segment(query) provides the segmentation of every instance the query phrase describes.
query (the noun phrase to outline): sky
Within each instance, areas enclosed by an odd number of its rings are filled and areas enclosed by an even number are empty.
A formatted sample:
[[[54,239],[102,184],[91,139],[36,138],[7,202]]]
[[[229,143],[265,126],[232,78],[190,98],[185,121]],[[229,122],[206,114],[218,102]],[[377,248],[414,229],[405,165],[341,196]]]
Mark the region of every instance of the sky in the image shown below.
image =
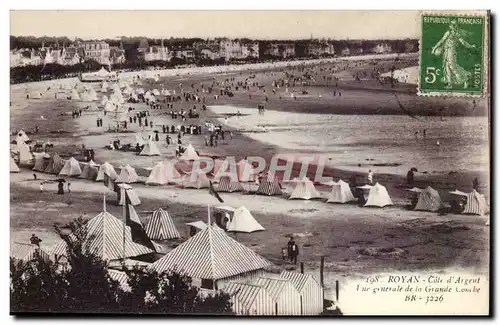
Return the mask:
[[[417,38],[419,33],[419,11],[289,11],[207,11],[116,11],[106,10],[92,11],[40,10],[38,11],[10,11],[10,35],[19,36],[66,36],[70,38],[99,39],[108,38],[141,36],[155,38],[188,37],[212,38],[217,37],[267,39],[301,39],[313,37],[318,38],[347,39],[382,39]]]

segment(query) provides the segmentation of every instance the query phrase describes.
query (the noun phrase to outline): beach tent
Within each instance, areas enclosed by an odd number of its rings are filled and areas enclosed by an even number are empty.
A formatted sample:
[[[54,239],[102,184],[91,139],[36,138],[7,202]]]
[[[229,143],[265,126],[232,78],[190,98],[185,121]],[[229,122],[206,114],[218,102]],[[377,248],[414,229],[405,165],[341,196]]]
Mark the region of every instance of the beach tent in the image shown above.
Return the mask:
[[[369,191],[369,193],[367,201],[364,206],[371,206],[384,207],[389,205],[393,205],[392,201],[388,193],[386,188],[382,185],[378,183],[376,183]]]
[[[369,193],[371,189],[374,186],[368,184],[361,186],[357,186],[356,189],[360,189],[361,190],[365,201],[368,199]]]
[[[115,170],[113,166],[107,162],[106,162],[100,166],[97,177],[96,176],[96,181],[102,181],[104,180],[104,176],[106,175],[112,180],[116,180],[118,177],[118,175]]]
[[[306,177],[301,178],[303,179],[299,179],[294,182],[296,182],[296,186],[292,193],[291,194],[289,199],[298,199],[307,200],[315,198],[319,198],[322,196],[317,191],[314,186],[313,182]]]
[[[15,258],[13,259],[21,260],[25,262],[29,262],[35,260],[40,257],[46,261],[50,260],[49,254],[39,247],[37,245],[25,243],[13,242],[10,248],[10,257]]]
[[[19,156],[19,165],[22,166],[28,166],[32,164],[33,162],[34,157],[30,150],[29,146],[23,142],[17,144],[17,149]]]
[[[69,160],[67,160],[65,164],[59,173],[59,176],[79,176],[82,172],[79,163],[75,158],[71,157]]]
[[[41,99],[42,97],[42,93],[38,91],[34,91],[29,94],[29,99]]]
[[[16,173],[20,172],[20,169],[19,168],[12,157],[10,157],[10,173]]]
[[[139,205],[141,202],[138,195],[137,194],[130,185],[124,184],[123,183],[118,185],[119,188],[120,186],[120,190],[121,192],[121,188],[125,188],[126,191],[130,201],[130,204],[133,206]],[[122,206],[123,206],[124,202],[124,198],[121,194],[120,196],[119,205]],[[135,214],[135,209],[134,212]]]
[[[156,96],[160,96],[160,93],[158,89],[153,89],[152,92],[153,95]]]
[[[98,77],[105,78],[109,77],[110,75],[110,71],[109,73],[106,69],[105,70],[103,66],[97,73],[96,73]]]
[[[116,179],[116,183],[135,183],[139,181],[139,178],[134,168],[128,164],[125,166],[120,166],[121,171],[119,175]]]
[[[429,186],[421,191],[419,195],[418,201],[414,209],[415,210],[437,212],[443,205],[443,203],[438,192],[434,189]]]
[[[147,143],[144,145],[143,149],[140,153],[141,156],[159,156],[160,154],[160,152],[154,141],[153,142],[150,138]]]
[[[275,195],[279,195],[283,194],[280,182],[279,181],[275,176],[273,178],[271,175],[267,174],[268,175],[265,175],[259,179],[259,186],[256,193],[270,196]]]
[[[96,164],[91,160],[91,161],[85,164],[84,165],[82,172],[79,176],[79,178],[83,179],[94,180],[96,179],[99,171],[99,166]]]
[[[108,101],[108,97],[105,95],[104,95],[101,100],[101,106],[105,107],[105,105],[106,105]]]
[[[223,176],[219,179],[219,183],[217,189],[218,192],[229,192],[229,193],[233,192],[244,191],[244,189],[240,182],[231,179],[231,177],[227,176]]]
[[[139,146],[142,146],[146,144],[144,143],[146,143],[144,138],[142,134],[138,133],[135,134],[135,139],[134,144],[139,144]]]
[[[76,90],[74,88],[71,93],[71,99],[74,100],[81,100],[80,96]]]
[[[40,153],[34,153],[34,160],[35,160],[33,169],[32,170],[40,172],[44,172],[48,165],[50,157],[51,156],[44,152]]]
[[[98,100],[97,94],[95,90],[92,88],[90,88],[88,92],[88,94],[90,98],[90,100],[94,101]]]
[[[157,209],[159,210],[154,211],[145,228],[146,233],[150,239],[155,240],[164,240],[171,239],[180,238],[180,235],[172,219],[166,211],[161,208]]]
[[[29,141],[29,138],[25,132],[26,131],[20,130],[22,131],[19,131],[16,137],[16,144],[24,143]]]
[[[200,159],[194,148],[191,144],[189,144],[184,152],[179,159],[188,161]]]
[[[183,187],[186,188],[197,188],[195,189],[208,188],[209,186],[209,180],[206,174],[202,172],[199,170],[195,170],[189,174],[185,175],[183,181]]]
[[[332,186],[332,190],[329,197],[328,198],[327,203],[344,203],[356,200],[352,193],[348,183],[344,182],[343,180],[339,180],[339,181],[333,184]]]
[[[181,181],[181,176],[175,167],[174,163],[171,161],[166,162],[160,162],[156,163],[151,172],[146,182],[147,185],[165,185],[171,183],[176,183]]]
[[[55,153],[53,154],[52,154],[48,164],[44,172],[49,174],[53,174],[57,175],[61,171],[65,164],[62,158],[56,153]]]
[[[467,202],[464,209],[463,214],[474,214],[482,216],[488,212],[488,208],[486,200],[484,195],[479,193],[475,190],[474,190],[470,193],[466,194],[467,198]]]
[[[241,182],[255,182],[257,178],[257,174],[253,172],[255,171],[254,167],[245,159],[241,159],[237,164],[236,167],[237,171],[238,179]]]
[[[227,231],[251,233],[252,232],[265,230],[265,228],[260,225],[245,206],[241,206],[241,207],[235,210],[232,219],[227,227]]]

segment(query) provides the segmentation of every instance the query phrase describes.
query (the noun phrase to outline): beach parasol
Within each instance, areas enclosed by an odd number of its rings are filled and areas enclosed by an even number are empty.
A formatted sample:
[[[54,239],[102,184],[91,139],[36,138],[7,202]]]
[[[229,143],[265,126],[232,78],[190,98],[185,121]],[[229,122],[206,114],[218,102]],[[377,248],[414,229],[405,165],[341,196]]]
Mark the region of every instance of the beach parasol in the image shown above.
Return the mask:
[[[467,194],[461,191],[455,189],[454,191],[450,191],[449,193],[455,195],[463,196],[467,196]]]

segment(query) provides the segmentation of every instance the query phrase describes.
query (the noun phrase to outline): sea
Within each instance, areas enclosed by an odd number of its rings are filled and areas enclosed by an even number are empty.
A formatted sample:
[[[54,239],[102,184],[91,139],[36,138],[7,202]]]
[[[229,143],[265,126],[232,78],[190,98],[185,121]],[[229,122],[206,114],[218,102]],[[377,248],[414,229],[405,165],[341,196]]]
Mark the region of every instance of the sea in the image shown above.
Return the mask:
[[[319,153],[326,156],[328,167],[360,172],[367,172],[368,168],[377,173],[387,173],[405,176],[410,168],[415,167],[421,172],[434,173],[471,171],[485,173],[489,172],[489,130],[487,117],[420,117],[416,119],[406,115],[339,115],[315,114],[266,110],[263,115],[259,115],[256,108],[248,108],[224,105],[208,107],[214,112],[223,116],[218,119],[222,123],[237,129],[250,138],[279,147],[277,154],[304,153]],[[233,116],[239,112],[241,116]]]

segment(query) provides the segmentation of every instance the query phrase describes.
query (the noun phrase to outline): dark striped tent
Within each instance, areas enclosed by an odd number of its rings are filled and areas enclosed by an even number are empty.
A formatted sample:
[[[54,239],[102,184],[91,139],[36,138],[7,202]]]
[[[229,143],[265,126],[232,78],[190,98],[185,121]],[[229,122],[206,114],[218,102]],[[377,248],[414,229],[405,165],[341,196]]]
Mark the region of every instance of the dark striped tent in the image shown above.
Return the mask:
[[[239,181],[234,181],[228,176],[224,176],[220,178],[219,183],[217,189],[218,192],[230,192],[228,193],[235,192],[244,191],[243,187]]]
[[[172,219],[166,211],[161,208],[157,209],[159,210],[154,211],[145,228],[146,233],[150,239],[155,240],[164,240],[171,239],[180,238],[180,235]]]
[[[435,212],[439,210],[443,205],[443,203],[437,190],[433,189],[433,188],[429,186],[420,192],[418,201],[414,209],[418,211],[428,211]]]
[[[279,195],[283,194],[281,186],[279,181],[276,177],[272,177],[268,175],[261,177],[260,180],[259,186],[257,190],[257,194],[268,195],[268,196]]]
[[[34,164],[33,171],[44,172],[45,170],[48,166],[50,162],[50,155],[49,155],[45,153],[42,153],[38,154],[34,154],[35,163]]]
[[[65,163],[63,159],[56,153],[54,153],[51,157],[47,166],[44,172],[50,174],[54,174],[58,175],[64,166]]]

